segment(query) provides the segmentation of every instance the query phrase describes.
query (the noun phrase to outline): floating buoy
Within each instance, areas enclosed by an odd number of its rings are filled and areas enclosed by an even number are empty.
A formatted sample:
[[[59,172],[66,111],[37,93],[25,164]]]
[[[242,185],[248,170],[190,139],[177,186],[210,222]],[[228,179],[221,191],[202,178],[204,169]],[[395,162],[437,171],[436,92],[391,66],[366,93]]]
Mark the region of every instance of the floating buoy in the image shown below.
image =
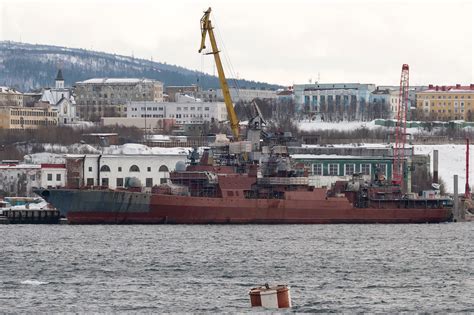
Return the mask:
[[[291,301],[290,288],[285,285],[278,285],[270,287],[267,283],[266,285],[260,287],[252,288],[249,293],[252,307],[259,307],[259,306],[267,308],[288,308],[292,306]]]

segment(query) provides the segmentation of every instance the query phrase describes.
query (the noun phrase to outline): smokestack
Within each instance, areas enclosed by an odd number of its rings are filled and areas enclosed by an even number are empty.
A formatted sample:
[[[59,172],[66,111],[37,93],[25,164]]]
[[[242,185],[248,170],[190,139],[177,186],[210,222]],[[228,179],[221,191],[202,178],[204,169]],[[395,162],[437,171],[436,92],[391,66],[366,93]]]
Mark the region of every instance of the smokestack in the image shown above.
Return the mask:
[[[465,193],[465,198],[467,199],[471,199],[470,193],[469,176],[469,138],[466,138],[466,174]]]
[[[434,183],[438,183],[438,150],[434,150],[433,153],[433,181]]]
[[[453,196],[454,200],[453,217],[453,219],[456,223],[459,219],[459,207],[458,188],[458,175],[454,175],[454,192]]]

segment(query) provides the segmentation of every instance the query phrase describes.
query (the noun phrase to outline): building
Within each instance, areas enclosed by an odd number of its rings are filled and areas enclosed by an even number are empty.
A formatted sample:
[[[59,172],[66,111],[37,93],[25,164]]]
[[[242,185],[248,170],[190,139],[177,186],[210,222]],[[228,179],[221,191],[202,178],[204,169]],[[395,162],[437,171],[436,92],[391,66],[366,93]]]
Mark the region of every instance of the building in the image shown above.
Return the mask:
[[[36,107],[0,107],[0,129],[36,129],[41,127],[54,126],[58,126],[58,112],[54,110],[49,106],[42,107],[44,108]]]
[[[33,189],[36,188],[42,188],[61,187],[65,186],[66,180],[66,168],[64,164],[0,164],[0,195],[15,196],[35,196]]]
[[[408,93],[408,101],[410,105],[410,108],[416,108],[416,95],[417,93],[425,90],[428,89],[428,86],[409,86]],[[384,89],[388,89],[394,91],[396,91],[399,95],[400,87],[401,86],[378,86],[377,89],[384,90]]]
[[[433,120],[462,120],[473,121],[474,117],[473,113],[474,109],[474,84],[464,86],[460,84],[457,84],[453,86],[439,86],[429,85],[427,90],[421,91],[416,94],[417,110],[420,113],[426,118]]]
[[[391,89],[382,89],[378,88],[370,94],[370,103],[378,107],[378,106],[384,109],[388,109],[390,112],[390,118],[396,118],[398,113],[399,103],[399,91]]]
[[[289,89],[277,91],[277,97],[278,101],[283,102],[291,102],[294,100],[294,96],[292,88],[290,89]]]
[[[39,101],[40,103],[47,104],[55,111],[58,113],[58,121],[60,125],[74,123],[76,122],[76,106],[72,91],[72,89],[64,87],[64,80],[63,75],[61,69],[59,69],[55,81],[55,88],[50,88],[44,89],[41,97]]]
[[[329,187],[337,181],[350,180],[355,173],[361,173],[365,181],[369,181],[374,178],[375,173],[384,174],[389,181],[392,177],[393,157],[370,157],[348,156],[326,155],[310,155],[300,154],[291,156],[298,162],[302,162],[309,167],[310,180],[310,184],[316,187]]]
[[[176,95],[185,94],[190,96],[197,97],[197,95],[200,90],[200,88],[196,85],[192,85],[190,86],[166,86],[164,91],[168,96],[168,101],[171,102],[176,102]]]
[[[126,117],[126,104],[136,101],[163,102],[163,83],[154,80],[130,78],[96,78],[76,83],[76,100],[78,115],[83,118],[98,121],[100,117]]]
[[[19,107],[23,106],[23,94],[19,92],[14,89],[2,86],[0,86],[0,106],[14,106]]]
[[[175,102],[164,103],[154,102],[131,102],[127,107],[127,118],[163,118],[174,119],[177,125],[194,124],[202,124],[206,122],[216,122],[228,120],[225,103],[219,102],[202,102],[194,100],[193,102],[185,102],[181,103]]]
[[[292,158],[297,162],[305,164],[308,169],[310,177],[310,184],[316,187],[329,187],[337,181],[351,180],[353,173],[360,173],[365,181],[370,181],[374,179],[376,174],[383,174],[387,180],[391,181],[393,174],[393,148],[389,146],[372,146],[368,147],[362,146],[343,145],[341,146],[321,146],[291,147],[289,148]],[[412,147],[405,148],[405,168],[413,172],[413,167],[408,168],[407,165],[414,165],[418,168],[424,167],[429,174],[430,167],[430,157],[427,155],[415,155]],[[410,181],[407,170],[406,180]]]
[[[375,90],[375,84],[348,83],[326,84],[315,83],[313,84],[302,84],[294,85],[294,93],[295,101],[298,111],[309,113],[319,113],[331,120],[336,120],[345,119],[349,120],[362,118],[366,114],[371,93]]]
[[[255,99],[268,100],[277,100],[277,92],[272,90],[252,89],[242,89],[230,88],[229,91],[233,102],[236,103],[240,101],[245,102],[250,102]],[[200,91],[196,94],[196,97],[204,101],[209,102],[224,101],[222,89],[208,89],[210,90]]]
[[[137,178],[143,186],[150,187],[166,182],[169,177],[169,172],[174,170],[178,162],[185,163],[187,158],[187,152],[183,153],[178,152],[168,149],[170,153],[164,154],[144,155],[140,154],[128,155],[101,155],[97,154],[77,155],[66,155],[67,181],[67,187],[76,188],[84,186],[104,186],[112,189],[125,187],[130,178]]]

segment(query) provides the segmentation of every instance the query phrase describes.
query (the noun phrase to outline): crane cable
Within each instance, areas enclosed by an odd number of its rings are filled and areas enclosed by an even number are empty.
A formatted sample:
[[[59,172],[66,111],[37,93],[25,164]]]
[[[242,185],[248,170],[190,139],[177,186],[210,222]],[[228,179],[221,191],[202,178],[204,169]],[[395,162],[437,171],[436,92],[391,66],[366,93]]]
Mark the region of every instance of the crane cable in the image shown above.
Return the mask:
[[[240,100],[240,92],[241,88],[237,79],[237,76],[229,55],[228,55],[226,46],[223,37],[220,32],[220,28],[217,26],[219,25],[216,20],[216,16],[215,15],[213,16],[214,22],[214,27],[216,30],[217,36],[220,44],[221,42],[222,44],[222,50],[223,52],[224,60],[228,69],[229,69],[229,73],[231,77],[229,79],[233,84],[236,91],[237,96]],[[243,106],[243,108],[247,117],[247,119],[251,119],[254,116],[248,106]],[[235,108],[235,103],[234,106]]]

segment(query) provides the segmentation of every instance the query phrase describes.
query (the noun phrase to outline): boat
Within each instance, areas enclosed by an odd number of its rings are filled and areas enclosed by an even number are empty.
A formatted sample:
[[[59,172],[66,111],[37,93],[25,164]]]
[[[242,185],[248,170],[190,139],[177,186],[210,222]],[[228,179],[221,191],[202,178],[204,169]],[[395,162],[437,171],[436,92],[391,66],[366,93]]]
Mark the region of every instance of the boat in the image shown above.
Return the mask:
[[[70,224],[317,224],[340,223],[435,223],[449,221],[451,217],[452,200],[447,197],[425,198],[421,196],[404,194],[399,186],[385,180],[382,175],[372,182],[366,182],[358,173],[349,181],[339,181],[329,188],[316,188],[309,185],[307,170],[303,165],[291,165],[291,159],[283,154],[269,155],[261,165],[247,164],[243,170],[242,166],[216,165],[211,151],[206,149],[199,161],[191,162],[186,168],[179,164],[176,171],[170,173],[171,182],[153,187],[151,192],[144,192],[139,183],[124,189],[109,189],[102,187],[75,189],[41,189],[34,191],[60,211]],[[286,160],[290,165],[281,162]]]
[[[136,180],[130,179],[127,189],[109,189],[105,187],[89,187],[50,189],[39,189],[34,191],[61,212],[71,224],[317,224],[340,223],[436,223],[450,220],[452,201],[445,197],[425,198],[403,192],[402,183],[385,180],[383,174],[376,174],[373,180],[367,182],[357,173],[350,181],[338,182],[333,186],[317,188],[309,185],[308,168],[303,164],[296,163],[290,158],[287,148],[291,136],[286,133],[272,135],[264,130],[266,123],[256,103],[253,103],[253,118],[248,121],[246,140],[241,140],[241,132],[220,59],[210,18],[210,7],[201,19],[202,38],[200,52],[205,48],[205,38],[209,35],[228,115],[234,141],[229,143],[215,143],[201,153],[196,149],[190,153],[188,165],[178,163],[174,171],[170,173],[170,182],[154,187],[148,193]]]

